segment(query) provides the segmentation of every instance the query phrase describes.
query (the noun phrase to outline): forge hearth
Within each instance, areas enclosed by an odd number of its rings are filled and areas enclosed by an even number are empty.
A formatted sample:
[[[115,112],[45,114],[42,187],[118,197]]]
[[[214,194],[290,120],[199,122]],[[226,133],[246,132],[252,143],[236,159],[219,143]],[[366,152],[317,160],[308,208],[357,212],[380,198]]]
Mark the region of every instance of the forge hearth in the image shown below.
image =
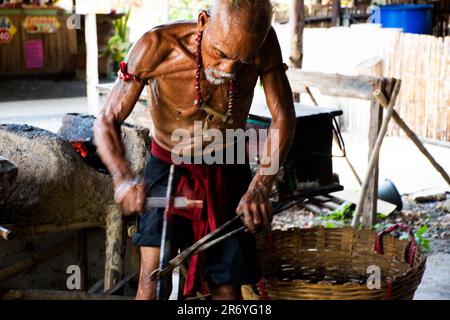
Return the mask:
[[[70,114],[65,117],[58,135],[45,130],[25,125],[0,125],[0,155],[8,160],[17,167],[17,176],[14,182],[0,188],[2,195],[0,203],[0,224],[29,225],[44,225],[49,224],[66,225],[80,223],[95,223],[104,224],[106,215],[113,202],[113,187],[111,177],[100,169],[102,164],[96,152],[92,131],[94,117],[75,114]],[[122,132],[127,157],[134,172],[142,175],[147,157],[149,140],[147,130],[123,125]],[[83,158],[74,147],[73,141],[83,142],[91,148],[88,152],[90,159]],[[6,167],[6,163],[2,162],[2,167]]]

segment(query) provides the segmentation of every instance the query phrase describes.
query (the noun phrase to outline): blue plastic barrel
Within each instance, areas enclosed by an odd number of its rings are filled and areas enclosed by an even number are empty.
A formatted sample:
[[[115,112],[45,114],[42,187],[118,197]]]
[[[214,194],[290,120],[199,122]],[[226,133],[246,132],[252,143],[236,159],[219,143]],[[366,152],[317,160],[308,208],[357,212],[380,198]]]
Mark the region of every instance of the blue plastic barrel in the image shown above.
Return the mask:
[[[432,10],[433,6],[429,4],[416,5],[412,4],[407,4],[403,5],[398,5],[380,6],[381,23],[384,28],[402,28],[405,33],[426,34],[432,34]]]

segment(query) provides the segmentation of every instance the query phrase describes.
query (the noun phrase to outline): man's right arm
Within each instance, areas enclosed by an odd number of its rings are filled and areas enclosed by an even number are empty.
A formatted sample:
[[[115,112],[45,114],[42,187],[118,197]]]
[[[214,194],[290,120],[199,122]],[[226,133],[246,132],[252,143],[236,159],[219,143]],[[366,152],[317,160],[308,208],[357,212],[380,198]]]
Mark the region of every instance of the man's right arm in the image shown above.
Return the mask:
[[[121,125],[130,114],[139,98],[145,86],[143,82],[132,80],[128,81],[117,79],[105,103],[94,124],[94,133],[99,155],[111,174],[114,182],[116,202],[121,206],[125,214],[132,214],[142,212],[145,197],[143,184],[135,182],[135,178],[125,157],[125,152],[120,129]],[[158,54],[158,37],[155,33],[149,32],[141,38],[131,50],[127,59],[128,71],[132,74],[137,76],[142,80],[147,80],[151,78],[152,72],[159,63]]]

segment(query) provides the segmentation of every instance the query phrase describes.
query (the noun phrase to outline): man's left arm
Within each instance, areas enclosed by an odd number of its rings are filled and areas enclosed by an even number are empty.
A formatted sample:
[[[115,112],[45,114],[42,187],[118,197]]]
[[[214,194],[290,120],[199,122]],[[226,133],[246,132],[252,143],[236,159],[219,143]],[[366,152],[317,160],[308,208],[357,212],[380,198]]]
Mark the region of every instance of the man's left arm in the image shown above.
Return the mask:
[[[261,165],[249,186],[247,193],[243,196],[236,211],[238,213],[243,213],[244,217],[244,222],[250,231],[254,232],[263,225],[268,226],[272,220],[272,211],[268,196],[280,167],[285,160],[292,144],[295,133],[296,119],[291,88],[284,69],[281,51],[275,31],[271,28],[263,46],[261,47],[259,57],[261,68],[260,78],[264,88],[267,103],[272,116],[272,120],[267,139],[264,146],[264,151],[261,160]]]

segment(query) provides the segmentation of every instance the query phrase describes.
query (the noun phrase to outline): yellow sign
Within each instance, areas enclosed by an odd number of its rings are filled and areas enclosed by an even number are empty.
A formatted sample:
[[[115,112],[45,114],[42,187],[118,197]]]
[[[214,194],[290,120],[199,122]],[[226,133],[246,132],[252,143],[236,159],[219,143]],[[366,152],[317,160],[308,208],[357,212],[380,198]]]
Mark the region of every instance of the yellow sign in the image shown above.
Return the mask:
[[[53,33],[57,32],[60,27],[60,23],[56,17],[52,16],[27,16],[23,22],[23,26],[27,33],[35,34],[38,33]]]
[[[0,44],[7,44],[11,43],[17,30],[9,18],[9,17],[4,16],[0,16]]]

